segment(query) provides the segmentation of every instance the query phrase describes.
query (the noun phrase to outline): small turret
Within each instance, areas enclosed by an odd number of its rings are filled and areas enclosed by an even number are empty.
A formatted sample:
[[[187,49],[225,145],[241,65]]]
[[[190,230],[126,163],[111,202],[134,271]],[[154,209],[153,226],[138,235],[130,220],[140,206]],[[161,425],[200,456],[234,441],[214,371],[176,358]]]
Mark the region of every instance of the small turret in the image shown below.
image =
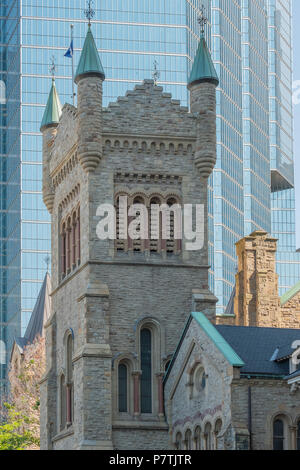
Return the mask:
[[[78,137],[79,141],[78,148],[79,161],[86,172],[93,172],[101,161],[102,157],[102,86],[105,79],[105,75],[89,23],[87,34],[75,76],[75,82],[78,86]]]
[[[199,46],[194,61],[188,84],[188,88],[190,91],[190,104],[191,112],[197,114],[197,141],[195,159],[195,164],[203,178],[208,178],[212,172],[216,162],[216,88],[220,82],[204,37],[204,31],[202,31]]]
[[[40,129],[43,135],[43,200],[49,212],[52,212],[54,200],[54,190],[52,185],[52,181],[50,177],[50,154],[52,145],[57,132],[57,128],[61,114],[61,105],[58,94],[56,89],[54,77],[52,79],[52,85],[45,110]]]

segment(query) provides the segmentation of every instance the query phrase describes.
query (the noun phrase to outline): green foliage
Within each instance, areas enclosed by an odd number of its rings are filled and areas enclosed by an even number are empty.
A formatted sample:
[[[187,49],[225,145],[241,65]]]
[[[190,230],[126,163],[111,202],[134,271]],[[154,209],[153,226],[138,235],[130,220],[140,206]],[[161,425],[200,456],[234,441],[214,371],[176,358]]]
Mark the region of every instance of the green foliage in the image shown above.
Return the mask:
[[[26,429],[30,423],[30,419],[19,412],[15,411],[13,406],[6,403],[5,406],[7,409],[7,419],[5,423],[0,426],[0,450],[24,450],[29,447],[34,445],[39,447],[39,440],[35,438],[31,432]]]

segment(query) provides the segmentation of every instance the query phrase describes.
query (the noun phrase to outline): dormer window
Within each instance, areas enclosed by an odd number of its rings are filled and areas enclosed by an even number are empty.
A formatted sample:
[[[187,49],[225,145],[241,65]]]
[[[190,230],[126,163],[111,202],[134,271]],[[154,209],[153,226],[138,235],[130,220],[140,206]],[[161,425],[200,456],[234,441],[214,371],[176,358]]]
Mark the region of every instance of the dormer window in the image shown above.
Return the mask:
[[[290,358],[289,363],[290,375],[298,370],[300,370],[300,347],[298,347],[294,352]]]

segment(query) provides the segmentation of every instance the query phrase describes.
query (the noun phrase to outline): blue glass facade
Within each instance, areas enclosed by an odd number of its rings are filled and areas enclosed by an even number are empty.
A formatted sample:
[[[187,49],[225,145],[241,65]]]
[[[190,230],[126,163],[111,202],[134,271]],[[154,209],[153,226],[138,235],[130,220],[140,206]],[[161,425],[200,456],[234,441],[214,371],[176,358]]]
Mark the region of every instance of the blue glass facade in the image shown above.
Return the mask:
[[[295,253],[296,239],[296,225],[293,152],[293,121],[292,84],[292,51],[290,47],[292,31],[291,0],[268,0],[269,8],[269,76],[270,98],[270,147],[271,169],[271,181],[272,233],[278,240],[277,268],[280,284],[280,293],[282,294],[292,285],[299,281],[300,275],[300,253]]]
[[[236,260],[234,243],[258,227],[279,237],[278,269],[280,273],[281,290],[285,290],[299,279],[299,265],[295,261],[295,201],[293,184],[292,120],[291,97],[291,6],[288,0],[96,0],[96,12],[93,31],[106,75],[104,86],[104,106],[145,78],[151,78],[154,59],[158,62],[160,74],[159,83],[184,105],[188,105],[187,79],[199,39],[198,15],[202,4],[207,8],[208,23],[206,34],[220,80],[217,96],[217,164],[209,183],[209,207],[210,285],[219,299],[218,313],[223,313],[235,282]],[[83,16],[86,0],[12,0],[1,3],[1,77],[8,87],[6,104],[0,104],[1,214],[1,286],[0,336],[10,345],[14,336],[24,332],[44,276],[46,265],[44,260],[50,251],[50,222],[41,196],[41,152],[42,142],[39,128],[50,87],[49,70],[51,55],[55,56],[57,67],[56,84],[62,103],[72,100],[71,60],[64,57],[70,41],[70,25],[74,24],[75,65],[86,33],[86,22]],[[0,374],[3,380],[5,373],[4,366]]]

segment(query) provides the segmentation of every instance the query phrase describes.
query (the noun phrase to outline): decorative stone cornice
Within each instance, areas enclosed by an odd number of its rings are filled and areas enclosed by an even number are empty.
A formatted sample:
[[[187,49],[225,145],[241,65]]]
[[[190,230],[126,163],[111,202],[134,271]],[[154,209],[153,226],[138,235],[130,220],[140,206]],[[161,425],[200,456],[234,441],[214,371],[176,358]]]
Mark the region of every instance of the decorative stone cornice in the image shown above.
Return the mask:
[[[189,138],[185,139],[183,138],[177,139],[168,137],[140,136],[117,136],[105,134],[103,136],[104,146],[103,150],[105,154],[110,154],[116,152],[120,153],[124,152],[131,153],[141,153],[157,155],[165,154],[182,155],[193,154],[195,150],[195,139]]]

